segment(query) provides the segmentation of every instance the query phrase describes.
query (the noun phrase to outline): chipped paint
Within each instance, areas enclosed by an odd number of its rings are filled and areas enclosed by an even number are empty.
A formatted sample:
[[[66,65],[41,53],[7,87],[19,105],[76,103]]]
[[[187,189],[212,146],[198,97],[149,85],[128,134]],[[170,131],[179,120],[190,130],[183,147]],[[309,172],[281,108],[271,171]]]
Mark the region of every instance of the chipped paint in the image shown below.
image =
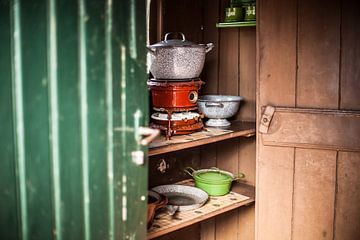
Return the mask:
[[[122,195],[123,193],[122,200],[122,219],[124,222],[127,221],[127,177],[128,176],[124,175],[122,177]]]

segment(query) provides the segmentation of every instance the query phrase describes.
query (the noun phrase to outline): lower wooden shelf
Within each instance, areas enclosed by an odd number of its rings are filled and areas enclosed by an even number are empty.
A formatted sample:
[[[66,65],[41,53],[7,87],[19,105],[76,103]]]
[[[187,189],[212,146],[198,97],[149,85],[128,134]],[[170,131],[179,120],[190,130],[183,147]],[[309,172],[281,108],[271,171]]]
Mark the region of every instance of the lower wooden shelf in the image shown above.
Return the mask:
[[[254,187],[243,184],[235,184],[230,193],[224,196],[209,197],[208,202],[202,207],[194,210],[188,211],[178,212],[171,216],[164,212],[159,212],[155,217],[152,226],[148,231],[147,239],[152,239],[166,234],[177,230],[184,227],[200,222],[218,215],[240,207],[246,205],[252,204],[255,200],[254,199],[254,194],[255,190]],[[181,182],[181,184],[189,185],[193,185],[192,179],[185,182]],[[243,196],[243,193],[248,194]]]

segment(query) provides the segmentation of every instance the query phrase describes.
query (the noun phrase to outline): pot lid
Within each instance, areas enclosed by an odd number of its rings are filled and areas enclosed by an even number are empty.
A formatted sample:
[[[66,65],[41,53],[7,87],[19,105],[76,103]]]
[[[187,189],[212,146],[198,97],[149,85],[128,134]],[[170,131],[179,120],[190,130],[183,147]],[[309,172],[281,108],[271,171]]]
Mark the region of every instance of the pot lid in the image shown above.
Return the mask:
[[[205,47],[205,45],[201,44],[197,44],[192,42],[185,39],[185,35],[184,34],[180,32],[176,33],[177,36],[180,35],[181,35],[182,39],[168,39],[169,35],[174,34],[176,34],[171,32],[170,33],[166,33],[163,41],[157,43],[149,46],[152,47],[156,47],[154,48],[161,47]]]
[[[232,181],[233,179],[233,177],[225,173],[218,171],[210,171],[206,172],[203,172],[195,175],[202,179],[206,181],[220,181],[218,182],[227,181]]]
[[[172,112],[170,121],[180,121],[188,119],[200,118],[200,114],[195,112],[181,112],[179,113],[173,113]],[[151,117],[152,119],[166,121],[168,120],[168,114],[166,113],[160,113],[158,112],[151,115]]]

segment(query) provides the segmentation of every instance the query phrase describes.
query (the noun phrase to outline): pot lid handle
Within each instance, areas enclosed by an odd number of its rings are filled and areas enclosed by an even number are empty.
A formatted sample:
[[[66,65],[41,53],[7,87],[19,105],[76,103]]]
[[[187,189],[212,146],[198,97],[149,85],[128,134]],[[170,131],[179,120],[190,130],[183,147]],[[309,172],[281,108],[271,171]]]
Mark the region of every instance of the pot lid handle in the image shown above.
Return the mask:
[[[168,36],[172,34],[174,34],[174,32],[168,32],[170,33],[166,33],[164,39],[165,42],[169,41],[168,40]],[[186,39],[185,40],[185,35],[181,32],[175,32],[181,35],[182,37],[182,38],[183,43]]]

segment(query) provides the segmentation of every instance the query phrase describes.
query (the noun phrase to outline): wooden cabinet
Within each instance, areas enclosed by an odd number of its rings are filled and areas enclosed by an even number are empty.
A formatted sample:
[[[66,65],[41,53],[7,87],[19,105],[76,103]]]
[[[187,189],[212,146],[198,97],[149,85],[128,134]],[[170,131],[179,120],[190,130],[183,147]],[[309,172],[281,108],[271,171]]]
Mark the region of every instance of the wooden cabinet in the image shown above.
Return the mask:
[[[255,214],[253,200],[254,202],[255,176],[255,128],[256,108],[255,104],[256,92],[256,26],[241,28],[237,27],[231,28],[217,28],[216,24],[223,20],[222,11],[228,2],[217,0],[208,1],[186,0],[165,0],[152,2],[153,12],[150,23],[150,44],[160,41],[159,37],[168,32],[183,32],[188,40],[198,43],[207,43],[211,42],[215,44],[214,49],[206,55],[206,62],[201,77],[205,84],[201,91],[202,94],[240,95],[245,98],[237,115],[233,119],[233,131],[227,134],[205,138],[199,140],[195,139],[186,142],[160,146],[149,149],[149,187],[155,186],[160,184],[173,183],[189,178],[182,170],[184,167],[191,166],[199,168],[217,167],[232,172],[244,172],[247,180],[246,185],[235,185],[233,190],[251,197],[251,201],[245,201],[239,204],[234,204],[223,211],[209,213],[193,221],[190,226],[181,230],[164,235],[161,239],[191,239],[232,239],[237,236],[241,239],[249,240],[254,239]],[[158,11],[157,6],[161,1],[162,15],[160,19],[155,16]],[[168,166],[163,174],[158,170],[160,166]],[[249,206],[239,208],[244,204]],[[244,121],[248,123],[240,123]]]

